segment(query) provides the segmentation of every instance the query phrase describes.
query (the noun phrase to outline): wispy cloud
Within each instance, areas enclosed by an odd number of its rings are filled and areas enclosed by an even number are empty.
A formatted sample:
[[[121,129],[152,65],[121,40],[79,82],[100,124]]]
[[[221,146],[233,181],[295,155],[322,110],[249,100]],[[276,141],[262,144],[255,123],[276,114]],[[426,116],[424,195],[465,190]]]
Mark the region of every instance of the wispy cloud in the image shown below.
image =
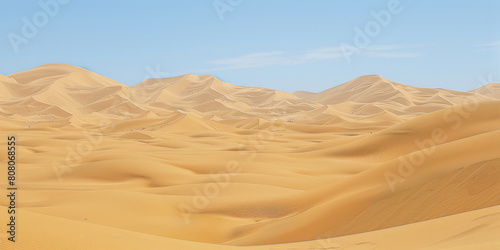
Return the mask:
[[[257,53],[244,55],[238,57],[228,58],[211,61],[210,60],[209,64],[214,65],[218,65],[223,66],[223,69],[250,68],[263,67],[278,65],[294,65],[306,63],[307,59],[303,58],[302,59],[300,55],[296,55],[289,52],[277,51],[275,52]]]
[[[340,58],[344,57],[345,48],[341,46],[334,46],[311,50],[296,52],[279,51],[260,53],[249,54],[240,56],[215,60],[208,62],[208,64],[217,66],[213,68],[199,71],[196,72],[218,71],[234,69],[257,68],[273,66],[300,65],[325,60]],[[360,56],[386,58],[411,58],[420,56],[423,54],[410,52],[408,51],[418,47],[430,46],[432,44],[416,44],[410,45],[394,44],[392,45],[387,45],[369,46],[365,48],[357,55]]]
[[[478,49],[476,50],[478,51],[496,50],[500,50],[500,41],[495,41],[491,42],[485,43],[479,43],[472,46]]]
[[[403,53],[391,52],[366,52],[362,55],[371,56],[382,58],[413,58],[418,57],[421,55],[418,53],[407,53],[401,52]]]

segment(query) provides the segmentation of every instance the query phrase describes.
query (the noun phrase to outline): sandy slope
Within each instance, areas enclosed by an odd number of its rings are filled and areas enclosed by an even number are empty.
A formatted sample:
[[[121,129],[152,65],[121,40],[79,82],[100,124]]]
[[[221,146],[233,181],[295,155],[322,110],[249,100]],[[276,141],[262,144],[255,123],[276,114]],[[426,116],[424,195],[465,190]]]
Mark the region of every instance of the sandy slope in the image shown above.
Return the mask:
[[[353,235],[331,238],[326,235],[321,235],[317,240],[283,244],[243,247],[209,244],[162,237],[97,225],[39,214],[21,210],[20,215],[25,219],[19,223],[22,228],[22,238],[14,245],[4,241],[0,242],[1,249],[62,249],[66,250],[107,249],[149,249],[153,250],[174,249],[185,249],[189,250],[208,249],[232,250],[243,249],[259,250],[322,249],[355,249],[359,250],[380,249],[433,249],[498,249],[500,245],[496,237],[500,232],[500,206],[487,208],[398,227]],[[3,207],[1,212],[6,212]]]
[[[291,94],[275,90],[231,85],[211,76],[188,75],[164,79],[151,79],[132,87],[127,86],[78,67],[66,65],[45,65],[27,71],[0,77],[0,118],[3,136],[16,135],[18,139],[19,216],[18,243],[7,243],[5,230],[1,231],[0,246],[10,249],[407,249],[495,249],[499,247],[500,220],[500,107],[497,84],[491,84],[469,92],[416,88],[393,82],[379,76],[364,76],[320,93],[298,92]],[[7,200],[2,195],[0,223],[5,225]],[[0,171],[1,189],[5,190],[6,171]],[[0,154],[2,161],[6,163],[6,154]]]

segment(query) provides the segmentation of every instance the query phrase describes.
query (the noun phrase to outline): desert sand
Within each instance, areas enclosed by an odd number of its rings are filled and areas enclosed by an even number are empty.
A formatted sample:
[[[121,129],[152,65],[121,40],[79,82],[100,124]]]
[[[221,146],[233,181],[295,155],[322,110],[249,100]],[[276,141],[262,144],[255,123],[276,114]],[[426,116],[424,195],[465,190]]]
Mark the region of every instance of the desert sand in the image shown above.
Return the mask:
[[[209,75],[186,75],[170,78],[147,80],[134,86],[128,86],[85,69],[70,65],[50,64],[6,76],[0,74],[0,115],[3,149],[7,148],[7,137],[15,134],[17,142],[17,234],[15,243],[8,241],[7,230],[0,230],[0,249],[500,249],[500,96],[500,84],[492,83],[468,92],[414,87],[394,82],[377,75],[363,76],[319,93],[300,91],[289,93],[270,89],[232,85]],[[0,225],[8,224],[7,171],[3,169],[0,173],[2,196],[0,206]],[[8,156],[2,151],[0,156],[5,166]]]

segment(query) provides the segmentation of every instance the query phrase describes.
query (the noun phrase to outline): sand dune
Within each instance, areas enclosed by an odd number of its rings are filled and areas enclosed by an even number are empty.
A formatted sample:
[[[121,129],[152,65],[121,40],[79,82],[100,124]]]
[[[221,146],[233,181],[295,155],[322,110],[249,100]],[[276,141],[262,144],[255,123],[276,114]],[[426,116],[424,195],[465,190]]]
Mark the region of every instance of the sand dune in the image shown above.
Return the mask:
[[[374,75],[370,75],[358,78],[333,88],[315,94],[301,95],[304,99],[330,105],[341,104],[348,101],[357,105],[350,109],[344,110],[347,113],[372,114],[375,112],[389,112],[397,115],[414,116],[469,102],[494,100],[499,98],[486,87],[470,92],[462,92],[440,89],[426,89],[413,87],[394,82],[380,76]],[[363,107],[363,111],[359,112],[361,107]],[[368,105],[369,108],[364,108]]]
[[[52,64],[5,76],[0,74],[0,122],[4,137],[16,134],[18,142],[18,227],[16,243],[8,242],[6,230],[1,231],[0,246],[4,249],[444,249],[497,249],[500,218],[500,103],[497,84],[493,83],[469,92],[418,88],[393,82],[380,76],[363,76],[319,93],[299,91],[292,94],[272,89],[238,86],[223,82],[213,76],[187,75],[162,79],[150,79],[131,87],[76,66]],[[0,199],[1,214],[7,215],[8,200]],[[6,171],[0,171],[2,188],[6,188]],[[7,216],[0,216],[0,223],[7,224]],[[6,154],[0,154],[2,161],[7,162]]]
[[[477,93],[487,96],[497,99],[500,99],[500,83],[490,83],[470,92]]]

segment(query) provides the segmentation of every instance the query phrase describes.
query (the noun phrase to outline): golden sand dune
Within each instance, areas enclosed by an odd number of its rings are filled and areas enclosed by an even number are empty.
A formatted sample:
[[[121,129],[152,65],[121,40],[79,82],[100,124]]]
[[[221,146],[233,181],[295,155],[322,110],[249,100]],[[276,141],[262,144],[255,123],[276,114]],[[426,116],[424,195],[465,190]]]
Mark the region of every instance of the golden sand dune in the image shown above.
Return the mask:
[[[0,232],[0,246],[4,249],[444,249],[498,249],[500,228],[500,106],[497,84],[490,84],[469,92],[417,88],[393,82],[379,76],[364,76],[320,93],[298,92],[292,94],[269,89],[231,85],[211,76],[187,75],[163,79],[149,79],[132,88],[79,67],[53,64],[6,76],[0,76],[0,123],[5,137],[15,135],[17,139],[18,173],[17,243],[9,242],[6,230]],[[8,201],[2,197],[0,223],[6,226]],[[7,171],[0,171],[2,189],[6,188]],[[2,161],[7,163],[7,155],[0,154]]]
[[[497,99],[500,99],[500,83],[490,83],[488,84],[483,86],[471,92],[478,93],[487,96]]]
[[[345,102],[351,102],[350,108],[344,108],[343,112],[363,115],[384,112],[389,112],[398,115],[414,116],[434,111],[455,105],[476,101],[482,101],[493,100],[498,97],[488,88],[484,87],[475,91],[469,92],[462,92],[440,89],[426,89],[413,87],[394,82],[376,75],[371,75],[358,78],[333,88],[321,92],[316,94],[310,94],[299,93],[304,99],[321,103],[337,106],[336,104],[342,107]]]

